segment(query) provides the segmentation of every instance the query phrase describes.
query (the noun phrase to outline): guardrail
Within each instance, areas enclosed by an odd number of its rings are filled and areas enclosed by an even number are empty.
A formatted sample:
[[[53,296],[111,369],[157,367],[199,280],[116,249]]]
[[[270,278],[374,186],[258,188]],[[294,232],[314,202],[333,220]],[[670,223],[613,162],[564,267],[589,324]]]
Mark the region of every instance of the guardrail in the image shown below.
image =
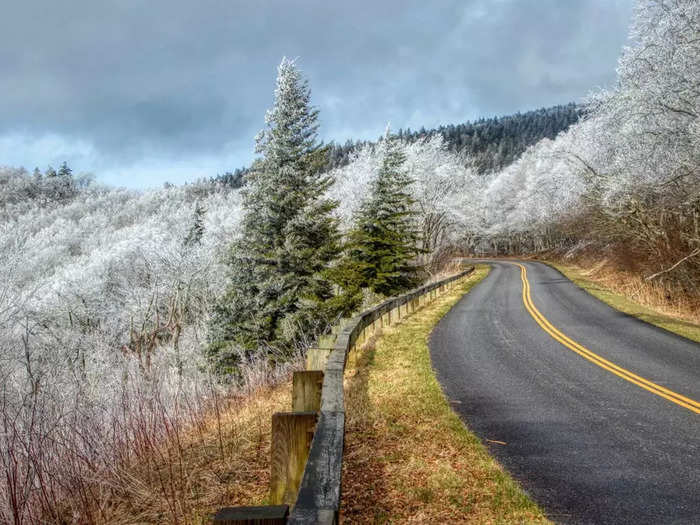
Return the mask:
[[[308,350],[305,371],[295,372],[293,376],[292,412],[277,413],[272,416],[270,505],[261,507],[231,507],[220,510],[213,519],[215,524],[316,524],[331,525],[337,523],[340,507],[345,414],[343,378],[348,355],[358,343],[363,343],[371,333],[408,315],[454,286],[456,282],[474,271],[472,267],[453,276],[421,287],[391,299],[350,319],[343,320],[333,328],[332,334],[319,338],[317,347]]]

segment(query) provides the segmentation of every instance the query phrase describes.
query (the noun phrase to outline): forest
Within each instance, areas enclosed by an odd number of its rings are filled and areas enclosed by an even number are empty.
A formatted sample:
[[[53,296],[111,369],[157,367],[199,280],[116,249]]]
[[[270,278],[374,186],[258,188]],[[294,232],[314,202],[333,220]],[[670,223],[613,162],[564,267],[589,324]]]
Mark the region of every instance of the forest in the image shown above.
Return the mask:
[[[547,255],[562,257],[593,254],[662,287],[664,296],[700,305],[700,5],[690,0],[637,3],[628,46],[620,54],[615,87],[591,93],[584,102],[429,130],[390,130],[376,141],[323,145],[318,138],[318,113],[298,63],[286,59],[280,64],[273,103],[256,146],[259,159],[248,168],[188,184],[144,191],[107,187],[65,165],[31,173],[22,168],[0,167],[0,386],[0,521],[10,523],[60,522],[70,516],[79,521],[97,521],[111,495],[130,490],[123,474],[129,465],[152,456],[159,443],[201,423],[223,398],[242,395],[287,376],[312,340],[338,318],[433,277],[456,255]]]

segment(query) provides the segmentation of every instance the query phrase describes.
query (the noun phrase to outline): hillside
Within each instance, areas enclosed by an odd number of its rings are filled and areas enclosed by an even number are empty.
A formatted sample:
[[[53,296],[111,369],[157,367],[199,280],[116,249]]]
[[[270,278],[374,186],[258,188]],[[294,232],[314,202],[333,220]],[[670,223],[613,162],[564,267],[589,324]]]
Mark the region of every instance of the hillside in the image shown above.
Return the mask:
[[[396,135],[410,143],[438,135],[442,136],[449,151],[462,154],[469,159],[479,173],[486,173],[500,170],[517,159],[528,148],[544,138],[553,139],[561,132],[565,131],[579,120],[583,114],[583,107],[574,103],[570,103],[505,116],[485,118],[458,124],[451,124],[429,129],[422,128],[417,131],[399,129]],[[352,153],[376,142],[348,140],[345,144],[330,143],[328,168],[332,169],[346,166],[350,161]],[[241,188],[247,168],[238,168],[210,179],[225,184],[233,188]]]
[[[417,131],[398,129],[398,136],[410,142],[438,135],[442,136],[450,151],[463,154],[472,161],[480,174],[499,170],[516,160],[526,149],[544,138],[554,139],[560,132],[565,131],[579,120],[583,113],[583,107],[570,103],[505,116],[485,118],[458,124],[450,124],[431,129],[422,128]],[[350,141],[343,145],[331,144],[331,167],[339,167],[348,163],[350,154],[367,143]]]

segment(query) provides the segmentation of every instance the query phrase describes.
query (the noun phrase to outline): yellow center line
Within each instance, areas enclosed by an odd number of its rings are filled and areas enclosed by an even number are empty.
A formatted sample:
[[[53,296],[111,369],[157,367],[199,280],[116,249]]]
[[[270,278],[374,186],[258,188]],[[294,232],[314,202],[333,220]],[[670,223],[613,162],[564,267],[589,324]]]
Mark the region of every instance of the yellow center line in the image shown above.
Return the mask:
[[[589,361],[614,374],[644,389],[696,413],[700,413],[700,403],[654,383],[605,359],[568,337],[551,324],[533,304],[530,292],[530,287],[525,266],[518,263],[513,263],[520,267],[523,286],[522,296],[525,307],[533,318],[543,330],[560,343]]]

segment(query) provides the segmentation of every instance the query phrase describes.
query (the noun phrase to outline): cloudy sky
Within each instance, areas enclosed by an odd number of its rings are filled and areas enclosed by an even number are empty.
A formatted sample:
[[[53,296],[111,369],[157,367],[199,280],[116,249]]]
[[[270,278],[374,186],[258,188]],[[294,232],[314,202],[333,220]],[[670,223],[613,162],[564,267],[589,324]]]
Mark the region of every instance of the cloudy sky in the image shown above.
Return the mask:
[[[246,165],[253,159],[253,139],[271,102],[276,67],[283,56],[296,57],[311,83],[313,102],[321,110],[321,136],[325,141],[376,138],[390,121],[394,128],[434,126],[580,100],[591,90],[614,83],[616,60],[626,38],[633,0],[357,0],[344,2],[324,0],[21,0],[3,0],[0,34],[0,165],[46,168],[66,160],[78,171],[94,173],[102,182],[133,187],[157,186],[166,181],[179,183]]]

